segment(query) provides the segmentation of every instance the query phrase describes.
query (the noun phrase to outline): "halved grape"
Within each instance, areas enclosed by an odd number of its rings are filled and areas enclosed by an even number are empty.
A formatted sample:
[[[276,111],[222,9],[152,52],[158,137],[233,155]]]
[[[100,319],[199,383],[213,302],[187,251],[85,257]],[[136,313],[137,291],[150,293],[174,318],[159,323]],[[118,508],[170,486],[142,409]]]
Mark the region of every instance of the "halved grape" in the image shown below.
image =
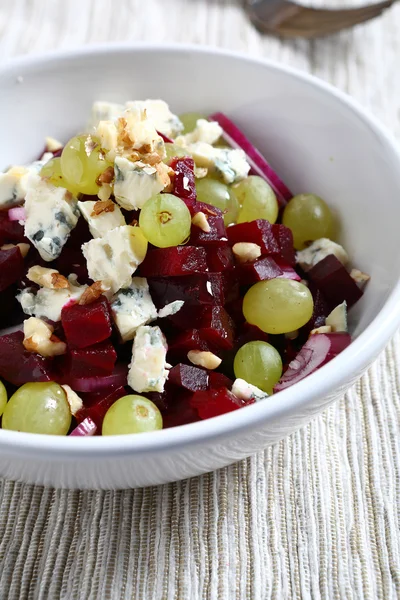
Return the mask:
[[[91,135],[80,135],[69,140],[62,151],[61,158],[61,172],[66,181],[68,186],[72,186],[78,190],[82,194],[94,195],[98,193],[99,187],[97,182],[98,178],[112,163],[106,160],[104,155],[101,150],[99,140]]]
[[[264,179],[258,176],[249,176],[232,187],[232,190],[241,205],[237,221],[238,223],[249,222],[258,219],[266,219],[271,223],[275,223],[278,216],[278,212],[279,208],[276,196],[272,188]]]
[[[294,247],[298,250],[305,248],[307,243],[322,238],[334,239],[335,233],[335,227],[334,218],[327,204],[319,197],[313,194],[299,194],[291,199],[284,209],[282,220],[283,224],[292,230],[294,241]]]
[[[140,213],[139,220],[139,224],[142,231],[147,240],[155,246],[162,248],[176,246],[183,243],[190,236],[191,222],[191,216],[189,210],[184,202],[179,198],[171,194],[158,194],[149,199],[144,205]]]
[[[26,383],[15,392],[6,405],[2,419],[2,425],[3,429],[32,433],[36,433],[56,435],[67,435],[71,422],[71,411],[63,388],[55,382],[36,383]]]
[[[171,160],[175,157],[181,157],[190,156],[190,155],[187,150],[186,151],[183,147],[173,143],[165,143],[165,152],[166,156],[163,160],[164,163],[169,164]]]
[[[275,334],[287,333],[298,329],[307,323],[313,314],[313,299],[310,291],[303,283],[287,279],[277,278],[272,280],[258,282],[249,289],[244,298],[243,305],[243,314],[249,323],[258,327],[266,333]]]
[[[65,188],[75,195],[79,194],[79,190],[71,184],[63,177],[61,169],[61,157],[56,157],[47,162],[42,168],[40,172],[41,177],[51,182],[54,186],[61,187]]]
[[[240,348],[236,354],[234,361],[234,372],[236,377],[240,378],[257,387],[269,394],[272,394],[274,385],[279,381],[282,373],[282,361],[279,353],[273,346],[266,342],[258,341],[253,341],[245,344]]]
[[[196,191],[198,201],[210,204],[220,209],[224,212],[224,220],[225,226],[236,222],[239,209],[239,204],[235,194],[233,194],[227,185],[215,179],[207,177],[196,181]]]
[[[149,432],[162,429],[163,425],[162,417],[160,412],[156,405],[148,399],[139,395],[127,395],[117,400],[108,410],[104,418],[102,426],[102,435],[114,435],[138,433]]]
[[[0,380],[0,416],[2,415],[6,406],[7,402],[8,394],[7,396],[7,391],[3,383]]]
[[[208,118],[199,113],[193,112],[190,112],[179,115],[179,119],[180,119],[184,126],[184,130],[183,130],[182,134],[186,134],[192,132],[195,128],[199,119],[204,119]]]

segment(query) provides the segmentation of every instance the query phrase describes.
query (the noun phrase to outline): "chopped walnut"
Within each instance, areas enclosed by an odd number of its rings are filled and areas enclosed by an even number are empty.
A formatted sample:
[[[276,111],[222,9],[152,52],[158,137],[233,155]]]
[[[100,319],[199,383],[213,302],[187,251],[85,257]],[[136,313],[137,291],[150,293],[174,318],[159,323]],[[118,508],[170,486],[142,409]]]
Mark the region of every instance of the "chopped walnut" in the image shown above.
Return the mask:
[[[207,219],[207,216],[202,212],[198,212],[193,216],[192,220],[192,224],[198,227],[203,231],[206,233],[209,233],[211,229]]]
[[[72,415],[75,416],[78,411],[83,407],[83,401],[68,385],[62,384],[61,386],[65,392],[66,396],[70,409]]]
[[[43,287],[51,289],[68,289],[70,286],[68,279],[59,273],[57,270],[43,267],[37,265],[32,267],[28,270],[27,277],[29,280]]]
[[[109,184],[113,181],[114,177],[114,167],[110,166],[106,168],[104,172],[99,175],[97,181],[100,184],[105,184],[103,183]]]
[[[332,332],[332,327],[327,325],[325,325],[311,330],[310,335],[321,334],[327,334]]]
[[[2,250],[6,250],[11,249],[17,246],[20,250],[22,257],[25,258],[28,253],[30,249],[30,245],[25,243],[17,243],[16,245],[9,243],[11,244],[6,244],[2,245],[0,249]]]
[[[109,291],[110,287],[105,284],[105,283],[101,281],[97,281],[90,286],[91,287],[86,288],[79,300],[79,305],[86,305],[90,304],[94,302],[105,292]]]
[[[112,195],[113,189],[111,184],[103,183],[100,187],[97,195],[100,201],[105,201],[109,200],[111,195]]]
[[[140,160],[144,163],[153,166],[161,162],[161,158],[159,154],[155,152],[151,152],[149,153],[141,156],[138,160]]]
[[[212,370],[218,368],[222,361],[220,358],[211,352],[207,351],[193,350],[188,352],[187,356],[189,360],[192,364],[206,368]]]
[[[61,142],[54,138],[50,137],[46,137],[45,139],[46,147],[47,151],[52,153],[56,152],[62,148],[63,148],[63,144]]]
[[[168,166],[164,164],[166,163],[161,162],[159,163],[154,165],[154,167],[158,173],[159,176],[164,186],[164,188],[168,187],[171,183],[171,179],[170,178],[174,173],[174,171]]]
[[[253,262],[261,256],[261,247],[255,243],[245,242],[241,242],[234,244],[232,250],[238,262],[241,263]]]
[[[352,269],[350,273],[350,275],[360,288],[363,289],[366,284],[370,279],[369,275],[357,269]]]
[[[103,213],[108,213],[113,212],[115,208],[115,203],[111,200],[107,200],[103,201],[98,201],[94,204],[92,213],[91,214],[92,217],[98,216],[102,214]]]
[[[48,358],[65,354],[67,350],[66,344],[53,335],[54,328],[44,321],[38,318],[32,317],[24,321],[24,336],[23,345],[28,352],[36,353]]]

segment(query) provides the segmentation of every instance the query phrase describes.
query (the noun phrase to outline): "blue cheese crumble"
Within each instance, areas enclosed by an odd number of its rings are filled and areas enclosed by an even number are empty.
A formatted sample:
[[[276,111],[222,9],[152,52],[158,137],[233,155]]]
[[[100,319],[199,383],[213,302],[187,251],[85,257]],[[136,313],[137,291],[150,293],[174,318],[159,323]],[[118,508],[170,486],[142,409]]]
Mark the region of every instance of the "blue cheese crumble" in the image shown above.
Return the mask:
[[[139,393],[146,392],[163,392],[165,383],[168,376],[168,371],[166,367],[166,361],[167,345],[166,340],[161,330],[158,326],[141,326],[137,330],[133,345],[132,358],[129,369],[128,378],[128,385],[135,391]]]
[[[133,277],[130,286],[119,291],[111,300],[111,308],[115,324],[119,332],[123,342],[134,339],[138,326],[146,325],[157,318],[157,311],[150,294],[147,279],[139,277]]]

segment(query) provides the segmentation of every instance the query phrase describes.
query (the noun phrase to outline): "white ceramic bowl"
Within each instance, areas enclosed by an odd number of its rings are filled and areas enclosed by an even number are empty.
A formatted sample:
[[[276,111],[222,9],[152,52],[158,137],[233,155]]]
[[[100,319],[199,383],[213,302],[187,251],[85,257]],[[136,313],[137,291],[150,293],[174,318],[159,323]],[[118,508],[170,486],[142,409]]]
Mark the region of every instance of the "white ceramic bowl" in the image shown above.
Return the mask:
[[[219,468],[250,455],[294,431],[344,393],[374,359],[400,323],[399,251],[400,193],[400,159],[395,146],[381,126],[348,97],[321,81],[283,66],[227,52],[192,47],[109,46],[41,57],[26,58],[2,67],[0,71],[0,130],[2,134],[0,166],[31,161],[41,151],[45,134],[66,140],[86,123],[92,101],[99,99],[114,101],[144,98],[162,98],[168,101],[174,111],[226,112],[265,154],[294,192],[310,191],[323,196],[341,217],[343,242],[356,266],[371,274],[372,279],[363,298],[351,312],[351,326],[355,340],[340,356],[308,378],[268,400],[210,420],[150,434],[85,439],[34,435],[0,430],[0,476],[34,483],[73,488],[120,488],[153,485],[196,475]]]

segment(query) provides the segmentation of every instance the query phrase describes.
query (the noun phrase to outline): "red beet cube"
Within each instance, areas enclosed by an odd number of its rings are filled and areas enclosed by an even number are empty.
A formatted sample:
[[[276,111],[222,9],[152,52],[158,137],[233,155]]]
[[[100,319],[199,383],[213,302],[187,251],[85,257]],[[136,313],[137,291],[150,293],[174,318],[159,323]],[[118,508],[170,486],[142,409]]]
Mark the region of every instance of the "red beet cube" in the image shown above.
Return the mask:
[[[176,277],[160,278],[152,278],[148,280],[151,295],[157,307],[162,307],[169,303],[178,300],[182,300],[189,304],[215,304],[222,305],[238,298],[239,294],[239,290],[237,282],[231,272],[226,273],[206,273]]]
[[[190,275],[196,273],[205,273],[207,269],[207,255],[204,248],[192,246],[178,246],[169,248],[155,249],[150,249],[147,253],[146,257],[140,267],[140,272],[143,277],[164,277]]]
[[[240,297],[232,302],[228,303],[225,307],[227,311],[231,317],[234,321],[236,325],[246,322],[243,313],[243,298]]]
[[[173,384],[183,388],[189,391],[194,392],[201,390],[206,390],[208,387],[208,374],[206,370],[197,367],[179,363],[169,371],[168,381]]]
[[[291,230],[287,227],[281,224],[274,224],[272,227],[273,233],[277,241],[279,248],[279,253],[280,257],[290,265],[295,265],[296,260],[295,257],[296,253],[293,244],[293,235]]]
[[[173,188],[172,193],[184,200],[187,200],[192,203],[196,201],[196,191],[194,171],[194,162],[192,158],[188,157],[181,158],[174,158],[170,164],[171,168],[175,171],[175,175],[173,178]]]
[[[69,362],[70,362],[69,377],[88,377],[106,375],[111,375],[114,368],[117,357],[116,351],[110,341],[105,341],[90,347],[71,350]]]
[[[204,307],[202,318],[199,320],[198,325],[200,338],[206,342],[209,347],[217,351],[221,349],[230,349],[233,347],[234,333],[234,323],[233,321],[225,309],[221,306],[214,306],[212,307]]]
[[[190,243],[193,245],[223,245],[227,240],[227,235],[224,223],[222,211],[215,207],[204,203],[198,202],[194,209],[194,215],[197,212],[203,212],[206,216],[210,230],[211,231],[206,232],[196,225],[192,225],[191,232]]]
[[[327,303],[321,291],[312,284],[309,287],[313,297],[314,304],[312,317],[307,324],[303,326],[302,330],[308,335],[311,330],[325,325],[325,320],[330,311]]]
[[[84,404],[83,408],[79,410],[75,416],[79,424],[81,422],[89,416],[99,428],[101,428],[104,417],[110,406],[116,402],[120,398],[127,394],[125,388],[121,386],[121,387],[105,389],[104,391],[91,393],[84,393],[80,394]]]
[[[17,221],[10,221],[8,217],[8,211],[0,211],[0,245],[7,243],[14,243],[26,241],[24,237],[24,226]]]
[[[200,338],[199,331],[196,329],[192,329],[179,334],[175,337],[169,343],[168,348],[168,352],[174,355],[187,356],[187,353],[191,350],[209,350],[205,341]]]
[[[211,371],[209,374],[209,388],[212,389],[226,388],[230,390],[233,384],[232,380],[230,380],[227,376],[222,373]]]
[[[235,263],[234,262],[234,257],[231,249],[228,244],[221,246],[213,246],[207,248],[207,262],[208,268],[210,272],[222,272],[233,268]]]
[[[196,409],[192,407],[190,401],[193,395],[193,394],[182,389],[181,393],[174,400],[173,404],[171,404],[163,415],[163,429],[179,426],[198,421],[200,420],[198,415]]]
[[[53,379],[52,366],[52,360],[44,358],[38,354],[27,352],[23,345],[24,334],[21,330],[13,333],[0,337],[0,376],[10,383],[18,386],[28,382],[39,382],[50,381]]]
[[[285,276],[282,270],[277,264],[273,258],[268,256],[256,260],[255,262],[242,264],[237,266],[236,269],[237,276],[241,285],[249,285],[259,281],[272,279]]]
[[[238,409],[247,404],[253,403],[255,401],[244,401],[239,399],[235,396],[226,388],[219,388],[206,391],[199,391],[194,394],[191,400],[191,404],[197,411],[201,419],[205,419],[224,414]]]
[[[282,271],[283,273],[280,277],[297,281],[301,281],[301,277],[300,276],[295,270],[293,267],[280,257],[276,256],[273,257],[275,262]]]
[[[110,312],[108,302],[104,296],[100,296],[95,302],[87,305],[74,304],[65,306],[62,310],[61,319],[67,342],[70,348],[85,348],[106,340],[111,336],[112,330]]]
[[[24,262],[19,248],[16,246],[7,250],[0,250],[0,292],[4,290],[21,278],[24,272]]]
[[[246,343],[253,341],[268,341],[268,334],[259,329],[257,326],[245,322],[239,329],[237,337],[235,341],[235,349],[237,350]]]
[[[262,254],[279,254],[280,248],[273,231],[273,225],[266,220],[259,219],[257,220],[243,223],[231,226],[227,228],[227,234],[229,242],[232,245],[239,242],[250,242],[258,244],[261,248]]]
[[[239,298],[239,284],[234,271],[233,270],[222,273],[211,273],[207,276],[211,285],[211,293],[213,297],[213,301],[212,304],[223,305],[233,302]]]
[[[345,300],[350,308],[363,294],[342,263],[333,255],[328,255],[308,271],[307,275],[312,282],[321,290],[330,308],[332,309]]]

